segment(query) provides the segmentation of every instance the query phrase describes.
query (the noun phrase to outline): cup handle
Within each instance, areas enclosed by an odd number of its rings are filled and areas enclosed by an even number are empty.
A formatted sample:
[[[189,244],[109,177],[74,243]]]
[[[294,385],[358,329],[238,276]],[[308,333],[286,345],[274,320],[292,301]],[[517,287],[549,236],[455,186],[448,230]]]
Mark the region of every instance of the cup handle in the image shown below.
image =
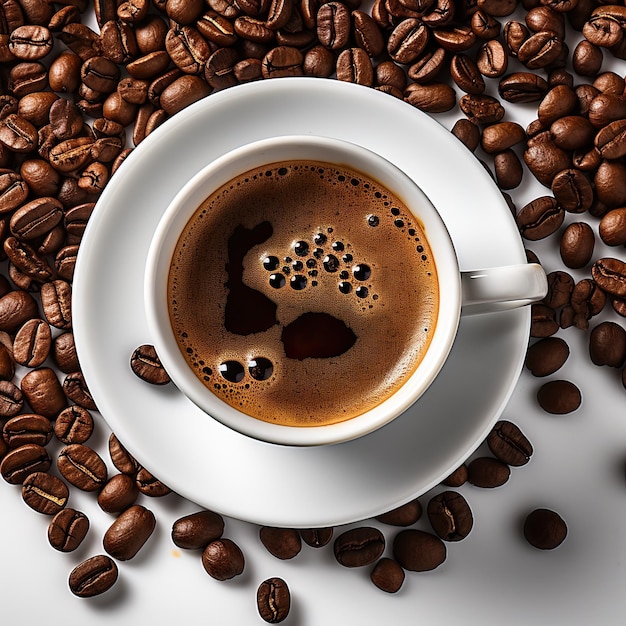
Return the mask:
[[[541,265],[534,263],[527,263],[461,272],[462,298],[462,316],[482,313],[509,310],[530,304],[542,299],[547,293],[547,277]]]

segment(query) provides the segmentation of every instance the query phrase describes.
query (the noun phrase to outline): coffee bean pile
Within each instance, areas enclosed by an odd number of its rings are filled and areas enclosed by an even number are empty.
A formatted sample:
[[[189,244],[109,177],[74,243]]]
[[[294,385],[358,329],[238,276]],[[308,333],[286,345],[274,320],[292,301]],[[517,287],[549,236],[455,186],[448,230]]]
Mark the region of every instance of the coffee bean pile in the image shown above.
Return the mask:
[[[571,326],[588,333],[589,358],[595,365],[616,369],[626,387],[626,331],[619,321],[592,322],[602,311],[613,310],[617,319],[626,315],[626,262],[619,255],[626,238],[626,101],[624,76],[602,69],[606,57],[626,59],[626,4],[601,0],[376,0],[367,12],[359,1],[274,0],[94,0],[95,24],[88,26],[92,8],[88,0],[0,0],[0,234],[3,271],[0,277],[0,473],[9,484],[20,485],[27,506],[52,517],[49,530],[50,545],[63,552],[75,549],[89,530],[85,515],[66,506],[70,487],[95,493],[103,510],[118,516],[105,535],[105,552],[80,563],[68,578],[71,591],[81,597],[106,592],[118,578],[118,562],[132,558],[150,537],[157,520],[135,497],[166,496],[170,490],[131,457],[112,434],[109,452],[117,473],[109,478],[103,457],[86,443],[94,427],[91,412],[97,410],[77,361],[72,332],[72,277],[83,231],[100,194],[128,153],[157,127],[191,103],[229,86],[259,79],[302,75],[340,79],[375,88],[431,114],[460,111],[452,132],[481,159],[505,195],[525,241],[553,240],[565,267],[550,270],[548,297],[532,307],[532,338],[525,364],[533,375],[552,377],[569,357],[569,346],[555,333]],[[470,506],[455,488],[467,483],[489,489],[506,483],[513,468],[527,463],[533,448],[515,424],[502,420],[486,440],[492,455],[475,457],[445,480],[446,490],[432,497],[425,509],[433,532],[414,528],[423,508],[417,500],[378,518],[379,523],[407,526],[394,537],[390,556],[385,556],[385,534],[370,525],[348,530],[336,537],[333,547],[337,561],[346,567],[369,566],[374,585],[390,593],[401,588],[406,571],[434,570],[446,557],[446,545],[466,537],[473,525]],[[172,540],[202,552],[202,563],[211,576],[223,580],[239,574],[245,566],[237,544],[224,537],[216,513],[175,523]],[[277,558],[295,557],[301,541],[319,549],[331,542],[334,529],[261,529],[260,540]],[[573,382],[551,377],[537,392],[538,405],[551,414],[567,414],[581,406],[582,394]],[[530,512],[523,531],[531,546],[553,549],[566,535],[565,523],[555,512]],[[272,578],[258,586],[259,616],[273,624],[289,613],[290,593],[284,580]],[[168,383],[150,346],[141,346],[132,358],[132,370],[151,382]],[[518,210],[509,193],[531,174],[546,191]],[[537,118],[525,128],[506,119],[508,108],[536,106]],[[599,240],[616,254],[594,255]],[[52,454],[53,440],[65,447]],[[577,280],[573,271],[588,273]]]

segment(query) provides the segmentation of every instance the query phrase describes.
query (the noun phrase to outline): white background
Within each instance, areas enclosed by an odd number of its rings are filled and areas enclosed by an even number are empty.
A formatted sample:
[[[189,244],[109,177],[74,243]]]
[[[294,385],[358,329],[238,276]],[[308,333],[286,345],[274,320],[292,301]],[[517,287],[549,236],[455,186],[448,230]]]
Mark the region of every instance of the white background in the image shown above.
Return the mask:
[[[544,413],[536,404],[536,391],[543,382],[524,371],[503,417],[518,424],[534,445],[535,452],[528,466],[512,469],[511,478],[505,486],[490,490],[465,485],[459,489],[473,509],[475,524],[471,534],[462,542],[447,544],[448,560],[434,572],[408,573],[402,591],[391,596],[375,588],[369,580],[369,568],[348,570],[335,563],[331,546],[318,550],[305,546],[294,560],[282,562],[269,555],[258,540],[258,526],[227,517],[224,535],[238,542],[246,556],[245,574],[226,583],[213,580],[203,571],[199,553],[178,550],[170,540],[172,521],[199,508],[174,494],[161,499],[141,498],[137,501],[155,512],[157,529],[135,560],[120,564],[120,580],[110,592],[90,600],[77,599],[68,591],[67,576],[76,563],[102,550],[101,538],[113,518],[97,508],[94,496],[73,490],[71,506],[87,513],[92,527],[83,545],[73,554],[59,554],[48,545],[46,534],[49,519],[30,510],[22,501],[19,487],[0,483],[0,611],[3,623],[100,624],[119,623],[166,624],[193,620],[202,624],[238,625],[263,623],[255,611],[256,586],[268,576],[282,576],[292,589],[292,609],[286,624],[304,626],[323,624],[445,624],[458,621],[468,624],[622,624],[626,607],[626,436],[625,393],[618,370],[593,366],[588,357],[588,334],[572,328],[557,333],[570,345],[571,355],[564,367],[549,379],[565,378],[579,385],[583,395],[582,407],[571,415],[555,416]],[[569,525],[565,542],[554,551],[537,551],[524,541],[521,530],[525,515],[538,506],[556,510]],[[528,244],[549,272],[563,267],[556,251],[558,238]],[[532,198],[548,192],[526,173],[523,186],[511,193],[519,209]],[[97,431],[89,444],[99,450],[113,474],[107,451],[108,427],[97,413]],[[505,105],[508,118],[524,125],[533,119],[533,105]],[[605,249],[598,241],[595,256],[624,256],[623,249]],[[605,66],[624,76],[626,63],[605,57]],[[457,112],[436,116],[449,129],[461,114]],[[390,543],[398,529],[367,520],[382,529]],[[591,325],[607,318],[625,323],[607,308]],[[578,280],[589,276],[587,268],[570,272]],[[439,488],[421,497],[423,507]],[[597,219],[584,216],[597,232]],[[425,516],[416,527],[429,529]],[[567,215],[566,224],[582,217]]]

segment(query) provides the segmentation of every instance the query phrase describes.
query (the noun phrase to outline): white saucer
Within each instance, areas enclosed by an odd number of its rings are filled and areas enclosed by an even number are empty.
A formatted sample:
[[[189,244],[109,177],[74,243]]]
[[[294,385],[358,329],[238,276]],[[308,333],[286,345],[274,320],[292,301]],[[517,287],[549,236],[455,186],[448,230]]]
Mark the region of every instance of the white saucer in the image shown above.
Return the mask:
[[[136,458],[174,491],[208,509],[259,524],[296,527],[338,525],[368,518],[404,503],[438,484],[477,448],[503,411],[520,373],[529,335],[530,308],[462,319],[453,352],[436,382],[412,409],[378,432],[348,443],[316,448],[291,448],[262,443],[231,431],[203,413],[171,385],[156,388],[136,378],[129,369],[129,356],[138,345],[149,342],[143,304],[143,273],[149,242],[157,223],[171,198],[191,176],[219,155],[244,143],[280,134],[323,134],[362,144],[389,159],[415,179],[447,221],[463,270],[525,262],[524,248],[508,206],[481,164],[443,126],[408,104],[372,89],[330,79],[284,78],[237,86],[214,94],[189,107],[154,132],[134,150],[103,193],[85,231],[74,278],[73,310],[75,339],[83,373],[101,413],[115,434]]]

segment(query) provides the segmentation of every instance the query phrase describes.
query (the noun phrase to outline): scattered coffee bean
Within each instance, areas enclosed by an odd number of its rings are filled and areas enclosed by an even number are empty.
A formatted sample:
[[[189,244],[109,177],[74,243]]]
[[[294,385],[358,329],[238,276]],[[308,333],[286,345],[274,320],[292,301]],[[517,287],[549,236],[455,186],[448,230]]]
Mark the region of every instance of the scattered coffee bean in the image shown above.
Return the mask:
[[[272,577],[262,582],[257,589],[257,606],[259,614],[264,621],[271,624],[279,623],[285,620],[289,614],[291,599],[289,588],[287,584],[283,579],[276,577]]]
[[[105,555],[96,555],[82,562],[73,569],[69,576],[69,588],[74,595],[84,598],[97,596],[107,591],[114,585],[118,578],[118,569],[114,561],[109,557]]]
[[[298,531],[294,529],[262,526],[259,531],[259,537],[261,542],[270,554],[281,560],[286,560],[291,559],[298,555],[301,549],[301,537]]]
[[[94,422],[93,418],[87,409],[77,405],[72,405],[62,410],[58,415],[54,424],[54,434],[63,444],[81,444],[86,442],[92,434],[94,429]]]
[[[567,526],[565,522],[559,514],[551,510],[543,508],[538,508],[528,514],[523,525],[523,534],[528,543],[534,547],[543,550],[551,550],[559,546],[565,539],[567,535]]]
[[[148,344],[144,344],[136,349],[131,356],[130,362],[131,368],[134,374],[143,380],[151,384],[160,385],[167,384],[170,380],[169,375],[167,374],[160,361],[153,346]]]
[[[153,533],[156,525],[156,518],[151,511],[140,505],[133,505],[121,513],[105,532],[103,540],[103,547],[110,556],[122,561],[133,559]]]
[[[485,488],[494,488],[499,487],[506,483],[510,476],[510,469],[508,464],[496,458],[486,456],[473,459],[468,465],[468,482],[476,487]]]
[[[22,497],[25,503],[37,512],[48,515],[55,515],[66,506],[69,495],[69,490],[66,484],[61,480],[55,476],[44,472],[33,472],[24,481],[22,487]]]
[[[466,500],[460,493],[452,491],[444,491],[431,498],[428,503],[427,510],[427,514],[432,527],[436,534],[442,539],[449,541],[459,541],[465,538],[470,532],[473,526],[473,515],[470,507]]]
[[[0,464],[0,473],[6,482],[13,484],[22,484],[31,473],[38,472],[47,472],[52,463],[51,457],[45,448],[37,444],[25,444],[6,453]]]
[[[576,410],[580,407],[582,400],[581,392],[575,384],[566,380],[554,380],[546,383],[540,387],[537,393],[537,400],[542,409],[549,413],[556,414],[567,414]]]
[[[104,462],[95,450],[83,444],[69,444],[62,449],[59,454],[57,460],[57,466],[62,476],[71,484],[84,491],[98,491],[104,486],[107,480],[108,471]]]
[[[468,475],[467,465],[463,463],[443,480],[442,484],[448,487],[459,487],[467,481]]]
[[[334,552],[336,560],[342,565],[346,567],[360,567],[374,563],[380,557],[384,550],[385,546],[385,539],[382,533],[376,528],[363,526],[344,531],[334,540]]]
[[[102,510],[108,513],[121,513],[135,503],[139,493],[135,480],[131,477],[125,474],[120,473],[113,476],[105,483],[98,495],[97,500],[98,504]]]
[[[112,462],[116,469],[122,473],[132,476],[135,476],[140,468],[139,464],[136,460],[126,449],[113,432],[109,437],[109,453]]]
[[[30,443],[45,446],[49,443],[52,437],[52,424],[48,419],[40,415],[28,413],[18,415],[8,420],[5,424],[2,431],[2,435],[9,448],[15,448]]]
[[[611,321],[604,321],[595,326],[592,330],[589,337],[589,352],[592,362],[596,365],[605,365],[618,368],[623,366],[626,359],[626,330],[620,325]]]
[[[405,504],[383,514],[376,516],[377,520],[386,524],[397,526],[408,526],[412,525],[418,521],[422,514],[422,507],[420,501],[417,499],[413,499]]]
[[[393,557],[405,570],[421,572],[436,569],[445,561],[447,554],[446,546],[442,540],[434,534],[418,529],[406,529],[399,532],[393,540]]]
[[[405,579],[405,572],[398,562],[393,559],[386,557],[382,557],[375,565],[370,574],[370,578],[374,585],[383,591],[390,593],[397,593],[401,588]]]
[[[51,546],[55,549],[61,552],[72,552],[78,548],[86,536],[90,526],[88,518],[82,513],[71,508],[67,507],[58,512],[51,521],[48,528],[48,539]]]
[[[323,547],[329,543],[333,536],[335,530],[331,527],[325,527],[323,528],[319,528],[301,529],[300,533],[303,541],[312,548],[319,548]]]
[[[152,497],[162,497],[170,494],[172,490],[154,476],[154,475],[144,468],[140,468],[137,472],[135,476],[136,483],[139,490],[144,495]]]
[[[224,520],[221,515],[209,510],[203,510],[180,518],[175,521],[172,527],[171,535],[173,543],[182,549],[197,550],[204,549],[209,543],[221,537],[224,529]]]
[[[230,579],[243,573],[245,566],[245,561],[243,553],[237,544],[228,538],[220,538],[209,543],[204,550],[202,556],[202,563],[205,570],[211,577],[217,580],[224,581]]]
[[[517,425],[507,420],[501,419],[494,426],[487,437],[486,441],[489,448],[496,458],[508,465],[517,467],[522,466],[528,463],[533,453],[533,446]]]
[[[525,360],[525,365],[534,376],[541,377],[547,376],[556,372],[562,367],[568,358],[570,353],[568,344],[561,337],[546,337],[534,343],[528,348]]]

